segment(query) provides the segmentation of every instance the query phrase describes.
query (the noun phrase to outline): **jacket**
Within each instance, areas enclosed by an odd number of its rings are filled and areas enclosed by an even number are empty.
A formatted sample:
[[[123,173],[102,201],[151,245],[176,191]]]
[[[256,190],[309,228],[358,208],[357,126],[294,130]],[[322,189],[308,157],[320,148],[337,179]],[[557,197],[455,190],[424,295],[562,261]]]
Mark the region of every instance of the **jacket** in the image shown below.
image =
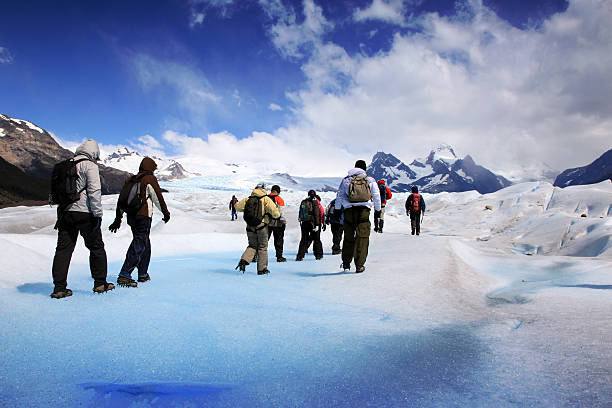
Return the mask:
[[[335,212],[336,211],[334,206],[335,204],[336,199],[334,199],[329,203],[325,216],[325,223],[328,224],[336,224],[343,225],[344,215],[341,211],[340,213],[340,217],[336,218],[333,216]]]
[[[406,212],[408,213],[408,212],[412,211],[412,203],[414,199],[414,195],[410,194],[405,203]],[[424,200],[422,195],[420,194],[418,195],[420,196],[419,203],[419,212],[424,213],[426,208]]]
[[[277,219],[272,219],[268,222],[270,227],[278,227],[286,225],[285,211],[284,206],[285,208],[285,203],[283,199],[276,193],[272,193],[268,195],[277,206],[280,214],[280,217]]]
[[[354,168],[349,170],[348,174],[342,181],[338,189],[335,204],[335,210],[339,210],[343,207],[345,209],[359,206],[371,208],[374,206],[375,211],[381,211],[381,202],[379,189],[376,180],[369,176],[367,178],[369,184],[370,190],[372,197],[371,201],[365,202],[351,203],[348,198],[349,188],[352,176],[356,175],[359,176],[363,176],[367,174],[362,168]]]
[[[81,193],[78,201],[67,206],[65,211],[70,211],[90,213],[95,217],[102,217],[103,211],[101,193],[101,183],[98,165],[94,162],[99,160],[100,153],[99,147],[96,141],[89,139],[76,148],[74,160],[88,159],[76,164],[76,169],[78,176],[76,184],[77,191],[84,189]]]
[[[260,199],[262,204],[261,206],[263,214],[263,219],[262,224],[268,225],[271,218],[276,219],[280,218],[280,212],[277,206],[267,194],[265,190],[261,188],[257,188],[252,191],[251,196],[260,197],[264,197]],[[235,206],[236,210],[240,212],[243,212],[247,201],[249,197],[247,197],[239,201]]]
[[[384,188],[385,194],[383,197],[381,194],[381,205],[382,207],[386,206],[386,202],[387,200],[392,198],[392,193],[390,190],[382,180],[378,181],[379,190],[379,194],[383,186]]]
[[[156,177],[152,173],[157,169],[157,165],[154,160],[146,156],[140,163],[138,174],[133,177],[140,178],[141,188],[141,197],[144,204],[136,214],[150,217],[152,217],[153,209],[154,204],[160,211],[165,216],[170,214],[167,207]]]

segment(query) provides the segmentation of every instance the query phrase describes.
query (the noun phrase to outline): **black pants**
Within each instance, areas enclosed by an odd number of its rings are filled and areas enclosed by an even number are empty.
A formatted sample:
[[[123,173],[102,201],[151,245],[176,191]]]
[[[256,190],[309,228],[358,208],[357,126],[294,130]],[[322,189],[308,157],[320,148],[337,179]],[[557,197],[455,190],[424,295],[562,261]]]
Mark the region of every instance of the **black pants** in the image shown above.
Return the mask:
[[[420,233],[421,212],[422,211],[410,211],[411,227],[412,235],[416,234],[415,233],[415,231],[418,236]]]
[[[71,259],[77,240],[79,234],[83,237],[85,245],[90,251],[89,261],[92,278],[94,279],[94,287],[106,283],[107,271],[107,258],[105,250],[100,227],[95,224],[95,220],[90,213],[78,212],[64,212],[60,214],[57,225],[58,229],[58,237],[56,249],[53,261],[52,271],[53,281],[56,289],[65,289],[67,286],[67,278],[69,266]]]
[[[331,225],[332,239],[333,243],[332,248],[332,252],[337,252],[341,251],[341,246],[343,231],[343,225],[341,224],[332,223]]]
[[[273,227],[268,226],[269,233],[268,240],[274,234],[274,245],[277,258],[281,258],[283,255],[284,238],[284,234],[286,226],[283,224],[283,226]]]
[[[120,276],[124,276],[130,278],[133,270],[138,267],[138,277],[145,277],[147,274],[151,256],[150,231],[151,227],[151,217],[140,215],[127,215],[127,221],[131,228],[133,236],[133,239],[126,254],[126,258],[120,272]]]
[[[301,238],[298,250],[297,259],[302,259],[305,255],[309,248],[312,243],[313,245],[313,251],[316,258],[319,258],[323,256],[323,250],[322,243],[320,239],[320,226],[313,226],[313,224],[309,222],[301,222]]]

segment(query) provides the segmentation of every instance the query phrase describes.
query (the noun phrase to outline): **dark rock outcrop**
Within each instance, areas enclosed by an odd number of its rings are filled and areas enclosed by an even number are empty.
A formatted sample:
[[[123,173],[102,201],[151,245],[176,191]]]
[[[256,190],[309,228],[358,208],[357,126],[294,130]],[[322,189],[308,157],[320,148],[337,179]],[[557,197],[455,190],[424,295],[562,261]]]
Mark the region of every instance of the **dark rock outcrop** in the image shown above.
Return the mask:
[[[565,187],[572,185],[581,185],[598,183],[605,180],[612,180],[612,149],[610,149],[589,165],[576,168],[568,169],[559,174],[555,179],[554,186]]]

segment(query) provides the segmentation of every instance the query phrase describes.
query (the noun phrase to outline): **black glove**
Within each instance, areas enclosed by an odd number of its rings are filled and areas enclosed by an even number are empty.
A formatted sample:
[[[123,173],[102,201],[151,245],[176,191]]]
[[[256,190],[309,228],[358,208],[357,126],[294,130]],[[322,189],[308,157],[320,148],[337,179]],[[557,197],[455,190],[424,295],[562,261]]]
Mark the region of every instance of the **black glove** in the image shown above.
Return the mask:
[[[162,220],[165,222],[163,223],[167,223],[170,219],[170,213],[166,213],[168,214],[165,214]]]
[[[121,219],[115,218],[114,222],[108,228],[110,232],[116,233],[119,228],[120,228],[121,224]]]
[[[379,219],[381,215],[381,211],[379,210],[375,210],[374,215],[375,219]]]
[[[326,224],[323,224],[322,226],[322,230],[325,231],[326,231]]]

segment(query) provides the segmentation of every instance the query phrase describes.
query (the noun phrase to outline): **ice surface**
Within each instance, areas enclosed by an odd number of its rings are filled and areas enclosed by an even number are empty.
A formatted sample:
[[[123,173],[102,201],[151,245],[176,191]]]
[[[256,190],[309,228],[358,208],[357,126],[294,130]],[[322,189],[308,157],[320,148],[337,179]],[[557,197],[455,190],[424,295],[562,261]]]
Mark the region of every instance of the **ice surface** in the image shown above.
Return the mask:
[[[75,295],[60,301],[48,298],[52,290],[50,270],[56,240],[55,209],[45,206],[0,209],[0,247],[4,255],[0,270],[0,406],[174,407],[243,406],[385,407],[408,406],[441,407],[610,406],[612,399],[612,328],[609,317],[612,304],[611,182],[559,189],[540,182],[516,185],[485,196],[475,192],[423,194],[427,207],[420,237],[411,236],[404,206],[408,193],[394,195],[387,205],[384,234],[372,234],[366,272],[358,275],[339,270],[340,257],[330,255],[331,233],[323,232],[325,256],[318,262],[310,252],[303,262],[294,262],[299,238],[297,208],[312,180],[268,180],[280,183],[287,206],[286,263],[275,263],[270,244],[270,275],[256,276],[254,264],[243,274],[233,270],[246,244],[243,221],[229,221],[228,203],[231,195],[248,196],[257,176],[216,176],[163,183],[172,217],[167,225],[153,214],[151,280],[135,289],[119,288],[105,295],[93,295],[87,251],[79,237],[67,282]],[[132,235],[125,223],[117,234],[103,233],[109,261],[109,279],[114,282]],[[104,196],[104,228],[112,221],[116,196]],[[335,196],[332,192],[321,192],[324,205]]]

